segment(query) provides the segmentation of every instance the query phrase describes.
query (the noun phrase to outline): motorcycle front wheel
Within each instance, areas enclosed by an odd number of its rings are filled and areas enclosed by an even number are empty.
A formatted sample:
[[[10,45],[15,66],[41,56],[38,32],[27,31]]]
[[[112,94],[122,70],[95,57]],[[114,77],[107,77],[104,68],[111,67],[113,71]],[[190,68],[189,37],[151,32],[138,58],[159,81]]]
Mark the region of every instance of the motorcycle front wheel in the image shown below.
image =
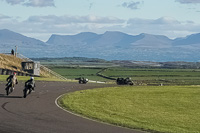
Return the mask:
[[[27,94],[27,89],[25,89],[23,90],[24,96],[22,97],[26,98]]]
[[[9,94],[9,86],[8,88],[7,86],[6,91],[7,97]]]

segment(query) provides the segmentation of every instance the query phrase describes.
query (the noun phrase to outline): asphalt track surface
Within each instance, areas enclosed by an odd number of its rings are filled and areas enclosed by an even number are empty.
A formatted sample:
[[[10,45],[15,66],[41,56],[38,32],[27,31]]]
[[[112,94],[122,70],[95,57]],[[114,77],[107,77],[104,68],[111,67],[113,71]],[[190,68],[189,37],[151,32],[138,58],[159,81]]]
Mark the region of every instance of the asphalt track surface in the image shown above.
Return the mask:
[[[142,133],[141,131],[137,131],[119,127],[97,122],[74,115],[63,110],[56,106],[55,102],[56,98],[65,93],[79,90],[88,89],[98,88],[112,85],[98,84],[88,84],[82,85],[77,83],[57,82],[48,82],[36,81],[36,85],[35,92],[32,93],[25,98],[22,97],[24,84],[25,83],[21,82],[15,87],[15,91],[8,96],[6,96],[4,88],[5,88],[5,82],[0,82],[0,106],[1,104],[0,111],[0,133]]]

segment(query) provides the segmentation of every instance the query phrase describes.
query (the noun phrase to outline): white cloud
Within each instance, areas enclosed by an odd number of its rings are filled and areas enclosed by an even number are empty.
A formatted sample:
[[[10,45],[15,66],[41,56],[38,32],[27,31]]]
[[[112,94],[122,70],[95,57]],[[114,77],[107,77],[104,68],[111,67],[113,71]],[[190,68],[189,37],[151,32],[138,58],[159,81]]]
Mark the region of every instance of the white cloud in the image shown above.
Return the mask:
[[[190,21],[182,22],[170,17],[160,17],[162,18],[154,19],[143,19],[137,18],[129,19],[127,23],[126,32],[129,33],[136,33],[134,34],[143,33],[147,33],[151,34],[164,35],[169,37],[170,38],[182,37],[187,35],[190,34],[195,33],[200,31],[200,24],[195,24],[195,23]]]
[[[200,0],[175,0],[176,2],[180,2],[182,4],[195,4],[200,3]]]
[[[100,33],[105,32],[106,27],[110,27],[114,25],[119,25],[124,23],[126,21],[117,18],[111,17],[105,17],[91,16],[93,15],[87,16],[60,16],[50,15],[48,16],[34,16],[30,17],[25,21],[23,23],[24,30],[34,33],[49,33],[49,36],[45,38],[47,39],[41,39],[46,41],[50,36],[52,33],[57,34],[76,34],[82,32],[93,32]],[[27,27],[27,29],[24,28]]]
[[[55,0],[5,0],[6,2],[12,5],[16,5],[19,4],[27,6],[38,7],[44,7],[51,6],[55,6],[54,1]]]
[[[6,2],[12,5],[20,4],[24,2],[26,0],[5,0]]]
[[[152,23],[157,24],[180,24],[180,22],[175,19],[171,17],[163,17],[159,18],[155,20],[154,19]]]
[[[6,18],[6,20],[11,18],[11,17],[0,14],[0,21],[5,20]]]
[[[101,33],[105,32],[107,28],[117,25],[121,25],[126,22],[124,20],[113,17],[101,17],[89,15],[90,16],[70,16],[64,15],[66,16],[60,16],[50,15],[48,16],[32,16],[27,19],[28,20],[22,21],[17,21],[19,20],[12,18],[6,20],[8,21],[0,21],[0,29],[8,29],[26,35],[31,35],[31,37],[35,37],[42,40],[45,41],[49,38],[51,34],[76,34],[80,32],[92,32]],[[7,18],[7,16],[1,15],[0,18]],[[39,34],[39,38],[38,37]]]
[[[63,24],[80,23],[94,23],[103,24],[107,24],[111,23],[109,24],[122,23],[126,21],[124,20],[113,17],[100,17],[92,15],[84,16],[60,16],[50,15],[48,16],[33,16],[29,17],[27,21],[31,23],[41,23],[58,24]]]
[[[18,19],[7,16],[0,14],[0,29],[8,29],[40,40],[47,41],[51,34],[62,34],[66,35],[71,34],[76,34],[82,32],[88,32],[103,33],[106,31],[119,31],[130,34],[135,35],[142,33],[146,33],[160,35],[165,35],[170,38],[183,37],[187,35],[195,33],[199,33],[200,29],[200,24],[196,24],[196,23],[192,21],[188,21],[182,22],[170,17],[163,17],[156,19],[149,19],[133,18],[128,20],[124,20],[112,17],[107,17],[91,16],[93,15],[87,16],[57,16],[53,15],[45,16],[30,16],[27,20],[23,21],[18,21]]]
[[[29,0],[28,2],[23,5],[29,6],[38,7],[43,7],[52,6],[56,6],[54,4],[54,0]]]
[[[124,2],[122,5],[123,7],[132,9],[133,10],[139,9],[139,5],[142,3],[138,1],[136,2],[132,1],[130,2]]]

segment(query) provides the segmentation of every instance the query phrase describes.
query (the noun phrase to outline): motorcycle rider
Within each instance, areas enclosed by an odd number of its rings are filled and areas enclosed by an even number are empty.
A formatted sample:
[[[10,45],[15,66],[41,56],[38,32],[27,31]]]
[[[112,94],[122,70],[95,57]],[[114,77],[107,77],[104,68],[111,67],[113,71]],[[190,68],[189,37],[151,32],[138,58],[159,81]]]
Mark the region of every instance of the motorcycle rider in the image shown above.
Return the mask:
[[[30,90],[31,88],[34,92],[34,87],[36,87],[35,84],[34,77],[31,77],[30,80],[26,81],[25,84],[26,87],[28,87],[26,88]]]
[[[5,85],[8,86],[5,88],[9,87],[7,88],[11,87],[11,93],[14,89],[15,84],[18,84],[17,75],[16,77],[16,72],[14,72],[12,76],[11,74],[7,79],[6,81],[9,82]]]

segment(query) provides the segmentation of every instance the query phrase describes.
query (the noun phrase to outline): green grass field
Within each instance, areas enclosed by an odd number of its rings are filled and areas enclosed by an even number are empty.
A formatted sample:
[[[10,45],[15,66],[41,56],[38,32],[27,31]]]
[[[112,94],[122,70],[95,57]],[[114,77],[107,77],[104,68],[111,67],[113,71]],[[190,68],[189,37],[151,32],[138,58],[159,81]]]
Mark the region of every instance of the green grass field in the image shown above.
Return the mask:
[[[100,81],[108,81],[108,80],[103,78],[96,75],[96,73],[102,70],[101,68],[64,68],[54,67],[56,68],[52,68],[50,69],[65,77],[69,79],[73,79],[81,77],[83,77],[87,78],[91,80]]]
[[[200,83],[200,69],[150,69],[122,68],[109,68],[99,74],[101,74],[105,76],[113,78],[124,77],[131,77],[133,81],[134,81],[136,85],[157,85],[161,84],[168,85],[199,85]],[[85,77],[91,80],[105,81],[110,82],[114,82],[114,81],[104,78],[101,77],[96,75],[96,74],[103,69],[99,68],[95,68],[97,69],[91,68],[62,68],[57,67],[53,68],[52,69],[52,70],[70,79],[74,79],[80,77]]]
[[[118,77],[122,75],[126,77],[128,76],[135,77],[184,77],[188,76],[193,77],[199,77],[200,75],[200,70],[198,69],[136,69],[120,68],[110,68],[103,72],[103,74],[108,75],[112,77]]]
[[[59,99],[58,103],[66,109],[71,111],[88,117],[94,119],[113,124],[130,128],[135,129],[147,130],[154,131],[176,133],[199,133],[200,131],[200,91],[200,86],[136,86],[138,87],[130,86],[122,86],[120,87],[106,88],[90,90],[80,91],[64,95],[63,97]]]
[[[110,77],[116,78],[121,76],[124,77],[131,77],[135,82],[147,84],[153,84],[151,85],[158,84],[173,85],[199,85],[200,83],[200,70],[198,69],[139,69],[121,68],[110,68],[108,69],[101,74],[106,75],[107,75]]]

